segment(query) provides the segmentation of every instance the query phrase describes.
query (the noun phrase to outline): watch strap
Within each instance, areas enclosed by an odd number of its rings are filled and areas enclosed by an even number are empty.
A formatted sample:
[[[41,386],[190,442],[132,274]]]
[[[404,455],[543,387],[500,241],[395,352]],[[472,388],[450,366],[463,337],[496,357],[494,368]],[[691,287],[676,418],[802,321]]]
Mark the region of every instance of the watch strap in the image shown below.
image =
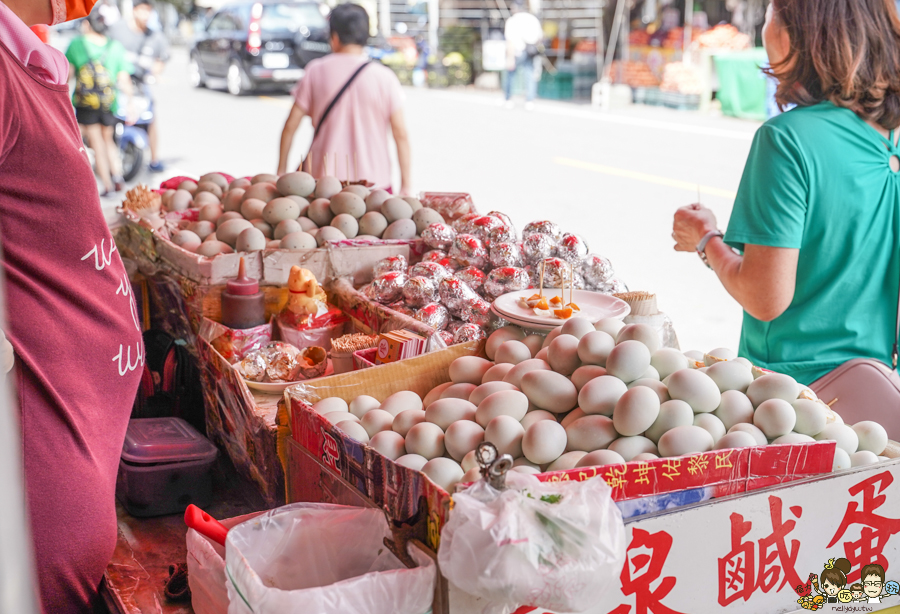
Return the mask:
[[[709,268],[711,268],[706,255],[705,250],[709,241],[715,237],[724,237],[724,234],[718,230],[714,230],[705,234],[695,248],[699,256],[705,265]]]

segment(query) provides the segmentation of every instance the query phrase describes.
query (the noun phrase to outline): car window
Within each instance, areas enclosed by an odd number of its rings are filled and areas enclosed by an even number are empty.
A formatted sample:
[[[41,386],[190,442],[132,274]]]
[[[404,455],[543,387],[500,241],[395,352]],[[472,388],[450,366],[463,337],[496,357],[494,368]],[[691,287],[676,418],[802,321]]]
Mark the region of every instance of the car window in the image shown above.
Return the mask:
[[[313,29],[322,29],[327,28],[327,23],[316,4],[270,4],[265,5],[260,22],[261,29],[265,31],[283,31],[296,32],[302,28]]]
[[[207,29],[211,32],[216,32],[231,31],[235,29],[233,21],[230,15],[224,12],[216,15],[211,20]]]

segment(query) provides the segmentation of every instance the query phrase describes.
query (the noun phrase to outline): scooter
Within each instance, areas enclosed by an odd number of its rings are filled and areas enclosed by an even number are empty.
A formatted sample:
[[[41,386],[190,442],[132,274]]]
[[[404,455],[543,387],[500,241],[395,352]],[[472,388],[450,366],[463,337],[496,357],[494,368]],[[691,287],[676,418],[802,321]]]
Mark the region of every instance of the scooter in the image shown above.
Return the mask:
[[[114,139],[121,152],[122,160],[123,177],[126,182],[135,178],[143,167],[144,155],[149,146],[149,127],[154,119],[154,102],[150,94],[147,81],[153,77],[148,76],[143,79],[135,75],[132,79],[133,94],[129,99],[123,96],[120,102],[116,116],[119,121],[116,125]],[[128,125],[129,111],[133,112],[136,119],[134,124]]]

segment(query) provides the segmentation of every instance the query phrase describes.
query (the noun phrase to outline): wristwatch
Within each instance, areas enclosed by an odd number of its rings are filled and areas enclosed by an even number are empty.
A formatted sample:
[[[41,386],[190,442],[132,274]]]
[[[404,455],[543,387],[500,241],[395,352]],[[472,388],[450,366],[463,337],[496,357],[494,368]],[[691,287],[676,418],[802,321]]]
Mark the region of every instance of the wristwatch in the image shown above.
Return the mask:
[[[707,233],[700,241],[695,248],[700,258],[707,267],[711,269],[712,268],[709,263],[705,251],[707,245],[710,240],[715,237],[724,237],[724,234],[718,230],[714,230]]]

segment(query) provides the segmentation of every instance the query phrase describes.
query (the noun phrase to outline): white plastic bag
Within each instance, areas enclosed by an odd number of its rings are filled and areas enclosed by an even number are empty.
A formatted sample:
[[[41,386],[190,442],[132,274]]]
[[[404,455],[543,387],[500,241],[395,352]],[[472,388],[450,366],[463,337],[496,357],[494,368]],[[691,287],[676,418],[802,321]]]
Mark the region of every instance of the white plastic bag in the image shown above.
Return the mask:
[[[510,471],[506,477],[507,489],[499,492],[482,479],[463,492],[455,494],[449,521],[442,530],[438,561],[443,575],[463,591],[490,601],[484,613],[506,614],[521,606],[533,606],[561,612],[582,612],[595,605],[620,574],[625,558],[625,533],[620,512],[612,500],[609,486],[601,479],[596,478],[581,482],[541,482],[531,475]]]
[[[226,585],[225,562],[225,548],[192,529],[188,529],[186,537],[187,553],[188,581],[191,592],[192,606],[195,614],[227,614],[229,602]],[[258,512],[238,517],[221,520],[221,524],[229,529],[264,512]]]
[[[226,540],[226,574],[228,578],[229,614],[424,614],[432,608],[437,568],[431,558],[411,548],[410,553],[419,566],[409,570],[383,545],[383,538],[390,535],[384,515],[380,510],[322,504],[298,503],[276,509],[231,529]]]

